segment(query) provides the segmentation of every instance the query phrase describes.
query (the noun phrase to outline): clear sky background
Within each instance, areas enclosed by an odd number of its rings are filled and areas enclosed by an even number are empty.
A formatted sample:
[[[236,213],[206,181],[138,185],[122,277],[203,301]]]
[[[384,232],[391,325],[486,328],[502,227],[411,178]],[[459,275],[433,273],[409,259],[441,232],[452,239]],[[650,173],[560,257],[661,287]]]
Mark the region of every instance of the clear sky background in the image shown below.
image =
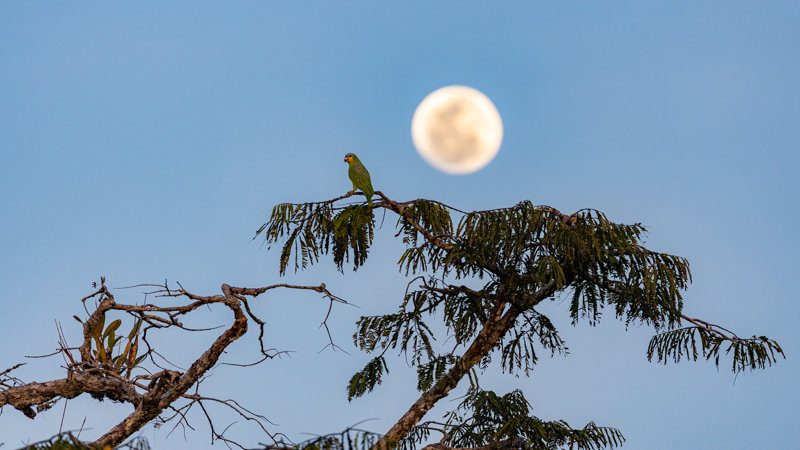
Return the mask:
[[[343,154],[354,151],[370,170],[375,188],[396,199],[435,198],[462,209],[500,208],[527,199],[568,213],[586,207],[598,208],[616,222],[640,222],[649,228],[649,248],[689,258],[695,281],[685,295],[685,314],[718,323],[744,336],[765,334],[781,343],[789,357],[770,369],[733,376],[726,357],[718,371],[712,363],[648,364],[645,353],[652,329],[624,326],[609,313],[597,328],[569,325],[567,302],[553,302],[544,309],[559,327],[572,355],[542,359],[530,378],[502,375],[496,365],[486,371],[481,386],[502,393],[522,388],[538,418],[618,427],[632,449],[799,449],[800,345],[798,293],[800,134],[800,7],[797,2],[406,2],[4,2],[0,5],[0,370],[27,361],[15,374],[28,382],[64,377],[61,358],[24,359],[54,351],[57,340],[54,320],[62,321],[69,343],[80,341],[80,300],[103,275],[111,287],[176,280],[195,294],[218,295],[220,284],[255,287],[281,282],[320,284],[361,307],[334,307],[330,324],[335,341],[350,353],[322,351],[328,337],[318,327],[328,305],[314,293],[275,292],[258,301],[257,313],[268,322],[267,344],[295,354],[251,368],[218,367],[204,386],[205,395],[236,399],[278,424],[269,428],[299,442],[309,434],[335,432],[364,419],[377,418],[361,426],[384,433],[417,397],[415,372],[400,358],[389,358],[391,374],[372,394],[348,404],[345,384],[371,357],[354,349],[351,338],[358,316],[395,312],[407,282],[395,265],[402,248],[388,216],[365,268],[338,274],[329,258],[304,273],[278,278],[276,252],[251,239],[275,204],[329,199],[351,189]],[[503,118],[506,136],[497,158],[481,172],[450,177],[427,166],[411,146],[410,123],[415,108],[429,92],[452,83],[472,86],[492,98]],[[87,418],[82,438],[94,439],[131,412],[130,406],[79,398],[68,402],[63,428],[76,431]],[[58,432],[64,401],[32,422],[8,406],[0,416],[0,440],[10,449]],[[195,430],[143,429],[154,449],[203,448],[210,444],[208,425],[198,409],[189,418]],[[217,336],[213,333],[170,333],[157,340],[163,353],[185,368]],[[252,362],[258,353],[253,332],[231,346],[224,362]],[[269,441],[256,427],[240,421],[228,433],[247,446]],[[188,322],[196,326],[230,324],[229,311],[215,308]],[[114,291],[119,302],[142,302],[142,289]],[[218,428],[237,419],[216,408]]]

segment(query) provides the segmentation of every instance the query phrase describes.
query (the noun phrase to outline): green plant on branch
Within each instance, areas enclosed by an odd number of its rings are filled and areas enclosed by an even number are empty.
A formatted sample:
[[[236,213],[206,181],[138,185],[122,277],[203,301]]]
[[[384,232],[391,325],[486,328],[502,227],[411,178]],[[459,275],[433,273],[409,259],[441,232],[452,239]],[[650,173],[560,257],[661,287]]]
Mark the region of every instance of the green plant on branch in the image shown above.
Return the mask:
[[[140,330],[143,322],[141,318],[135,319],[132,327],[127,336],[117,336],[116,332],[122,324],[121,319],[116,319],[104,328],[105,320],[104,312],[91,330],[92,343],[91,354],[96,362],[104,366],[111,366],[116,373],[122,375],[126,378],[130,378],[132,371],[149,353],[138,355]],[[64,352],[74,365],[75,361],[69,352]],[[119,351],[123,339],[126,339],[126,344],[123,350]],[[83,321],[76,314],[74,318],[83,325]]]
[[[607,308],[627,324],[651,325],[656,332],[646,356],[678,362],[682,356],[697,360],[696,333],[700,338],[700,353],[719,362],[720,347],[727,341],[735,372],[772,365],[784,352],[776,342],[765,337],[742,339],[724,329],[683,315],[683,292],[692,280],[687,259],[645,248],[646,229],[640,224],[617,224],[600,211],[586,209],[567,215],[553,208],[524,201],[512,207],[483,211],[465,212],[436,201],[418,199],[400,203],[376,191],[381,200],[372,206],[397,214],[398,233],[406,247],[398,261],[401,272],[414,277],[396,313],[360,318],[353,341],[361,350],[378,354],[349,381],[348,396],[351,400],[375,389],[389,372],[385,354],[389,349],[403,353],[410,364],[418,367],[420,397],[376,445],[381,448],[410,444],[425,430],[417,425],[437,401],[448,395],[465,375],[470,377],[473,388],[462,406],[477,410],[485,404],[509,406],[503,420],[489,420],[467,433],[469,419],[451,412],[449,426],[453,431],[441,445],[452,447],[486,445],[490,441],[517,448],[612,448],[624,440],[618,430],[588,424],[584,429],[571,429],[564,421],[544,422],[529,415],[520,392],[501,397],[477,389],[478,372],[489,367],[493,354],[500,354],[502,371],[529,373],[538,362],[537,348],[553,354],[568,355],[568,350],[552,321],[537,308],[542,302],[568,297],[568,314],[574,325],[584,321],[594,326]],[[339,271],[347,260],[352,262],[354,271],[366,263],[373,237],[376,217],[364,205],[339,203],[353,194],[323,202],[277,205],[268,222],[257,231],[269,245],[282,245],[281,274],[294,255],[295,271],[319,262],[321,256],[330,253]],[[440,320],[446,331],[448,348],[438,347],[429,320]],[[683,328],[684,321],[694,324],[693,328]]]

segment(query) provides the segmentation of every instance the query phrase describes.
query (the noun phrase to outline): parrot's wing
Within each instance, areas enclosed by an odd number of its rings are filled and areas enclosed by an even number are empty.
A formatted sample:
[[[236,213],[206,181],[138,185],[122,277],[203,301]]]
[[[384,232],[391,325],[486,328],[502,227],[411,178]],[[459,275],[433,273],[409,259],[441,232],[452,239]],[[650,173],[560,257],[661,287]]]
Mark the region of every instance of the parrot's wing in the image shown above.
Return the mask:
[[[349,176],[354,185],[354,189],[360,189],[366,196],[370,207],[372,203],[371,198],[374,194],[369,173],[365,167],[359,162],[355,162],[351,164],[349,171]]]
[[[374,194],[369,173],[365,167],[361,164],[354,164],[352,172],[354,176],[352,179],[357,187],[370,197]]]

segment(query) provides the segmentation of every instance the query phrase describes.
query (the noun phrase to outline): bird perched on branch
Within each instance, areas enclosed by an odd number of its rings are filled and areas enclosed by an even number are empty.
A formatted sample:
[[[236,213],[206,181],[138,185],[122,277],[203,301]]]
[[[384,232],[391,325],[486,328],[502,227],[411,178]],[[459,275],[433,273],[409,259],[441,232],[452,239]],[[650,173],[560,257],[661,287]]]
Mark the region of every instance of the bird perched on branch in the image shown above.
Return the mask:
[[[370,208],[372,207],[372,197],[374,193],[369,173],[356,155],[352,153],[347,153],[343,160],[349,164],[349,177],[353,184],[353,192],[358,189],[367,196],[367,201]]]

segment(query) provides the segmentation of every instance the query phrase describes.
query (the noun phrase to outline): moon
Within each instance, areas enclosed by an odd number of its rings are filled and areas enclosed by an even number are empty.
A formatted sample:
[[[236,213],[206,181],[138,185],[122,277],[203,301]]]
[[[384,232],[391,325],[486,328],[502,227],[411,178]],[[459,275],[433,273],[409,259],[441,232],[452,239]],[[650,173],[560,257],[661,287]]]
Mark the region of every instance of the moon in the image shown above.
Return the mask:
[[[419,104],[412,118],[411,132],[413,142],[420,156],[433,167],[447,174],[458,175],[473,173],[488,165],[497,154],[502,143],[503,127],[499,112],[490,99],[478,90],[466,86],[454,85],[440,88],[431,93]]]

